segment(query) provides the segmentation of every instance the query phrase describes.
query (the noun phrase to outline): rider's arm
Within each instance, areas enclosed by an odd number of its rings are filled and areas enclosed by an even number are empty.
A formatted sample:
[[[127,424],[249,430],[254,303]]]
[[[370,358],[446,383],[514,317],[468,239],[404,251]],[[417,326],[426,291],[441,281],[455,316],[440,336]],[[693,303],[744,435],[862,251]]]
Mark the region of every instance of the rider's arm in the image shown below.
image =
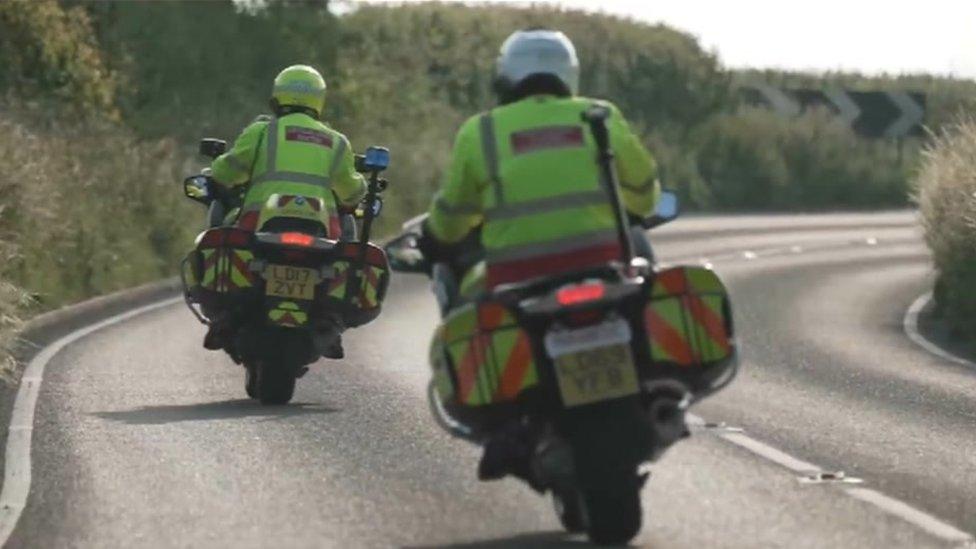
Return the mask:
[[[249,181],[253,164],[261,141],[266,130],[269,120],[260,116],[256,121],[245,128],[241,134],[235,141],[232,149],[214,160],[211,167],[213,179],[220,185],[226,188],[234,188],[244,185]]]
[[[622,198],[628,213],[641,218],[648,216],[653,211],[660,194],[660,186],[657,180],[657,168],[654,159],[631,128],[617,107],[611,105],[611,115],[609,123],[611,146],[614,151],[617,171],[622,193]]]
[[[348,139],[340,134],[338,137],[344,141],[345,145],[342,149],[342,156],[333,160],[337,163],[332,170],[332,188],[340,206],[354,207],[362,200],[366,193],[366,186],[364,178],[355,168],[355,156]]]
[[[443,187],[434,197],[427,225],[435,238],[444,243],[455,243],[463,239],[471,230],[482,222],[483,212],[481,198],[483,189],[487,182],[481,154],[480,139],[478,129],[478,117],[474,117],[463,125],[456,138],[451,161]]]

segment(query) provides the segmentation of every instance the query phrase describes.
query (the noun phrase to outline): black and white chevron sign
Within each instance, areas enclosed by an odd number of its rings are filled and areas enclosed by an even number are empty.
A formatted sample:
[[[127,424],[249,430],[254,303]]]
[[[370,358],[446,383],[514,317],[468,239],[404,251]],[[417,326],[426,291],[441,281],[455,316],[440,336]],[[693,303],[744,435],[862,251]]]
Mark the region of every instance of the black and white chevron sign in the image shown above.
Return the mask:
[[[870,91],[828,90],[797,88],[786,89],[760,85],[741,88],[742,97],[746,103],[771,109],[784,116],[793,117],[813,108],[826,108],[833,112],[861,136],[873,138],[895,138],[923,135],[926,106],[926,96],[920,93],[897,91]]]

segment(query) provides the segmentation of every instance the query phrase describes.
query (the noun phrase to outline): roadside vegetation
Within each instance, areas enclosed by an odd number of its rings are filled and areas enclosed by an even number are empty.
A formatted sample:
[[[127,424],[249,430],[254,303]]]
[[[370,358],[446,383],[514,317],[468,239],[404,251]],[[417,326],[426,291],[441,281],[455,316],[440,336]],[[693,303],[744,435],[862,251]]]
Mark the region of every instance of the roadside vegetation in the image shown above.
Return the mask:
[[[917,184],[917,200],[921,211],[926,240],[932,251],[938,275],[935,292],[937,314],[946,320],[958,337],[976,342],[976,117],[970,116],[962,119],[940,132],[925,153]]]
[[[0,219],[0,348],[19,318],[83,298],[171,274],[202,218],[199,208],[181,198],[178,181],[204,164],[195,154],[196,139],[205,135],[232,140],[246,123],[265,109],[270,82],[280,68],[298,62],[315,65],[325,74],[330,87],[326,118],[347,134],[358,149],[379,143],[393,150],[392,183],[379,231],[391,231],[405,218],[422,211],[438,183],[457,127],[468,116],[494,104],[490,89],[493,62],[502,39],[513,30],[541,24],[564,30],[577,43],[582,63],[582,93],[615,100],[659,160],[663,183],[679,191],[690,208],[718,210],[859,209],[907,205],[907,185],[916,171],[921,145],[909,142],[899,156],[895,143],[864,141],[823,112],[788,120],[740,105],[736,84],[760,79],[773,84],[866,86],[875,89],[908,89],[928,92],[932,126],[938,128],[976,95],[976,83],[928,77],[868,78],[857,75],[812,75],[729,71],[690,35],[665,26],[540,7],[444,5],[364,6],[339,17],[329,11],[327,0],[101,2],[82,0],[0,1]]]

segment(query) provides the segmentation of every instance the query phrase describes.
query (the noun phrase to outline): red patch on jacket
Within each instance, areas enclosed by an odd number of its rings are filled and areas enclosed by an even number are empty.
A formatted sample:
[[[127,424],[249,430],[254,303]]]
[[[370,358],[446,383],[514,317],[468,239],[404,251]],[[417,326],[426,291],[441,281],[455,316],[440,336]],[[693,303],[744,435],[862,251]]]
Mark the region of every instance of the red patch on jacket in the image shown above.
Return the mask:
[[[332,148],[334,143],[331,135],[320,131],[308,128],[296,127],[288,126],[285,131],[285,139],[288,141],[297,141],[319,145],[328,148]]]
[[[504,284],[512,283],[543,276],[549,276],[601,266],[613,261],[619,261],[622,257],[622,252],[619,244],[612,242],[561,253],[549,254],[518,260],[503,262],[487,263],[486,284],[489,289]]]
[[[541,150],[552,149],[580,147],[584,146],[584,137],[582,128],[578,126],[552,126],[513,133],[510,138],[512,149],[515,154],[523,154]]]

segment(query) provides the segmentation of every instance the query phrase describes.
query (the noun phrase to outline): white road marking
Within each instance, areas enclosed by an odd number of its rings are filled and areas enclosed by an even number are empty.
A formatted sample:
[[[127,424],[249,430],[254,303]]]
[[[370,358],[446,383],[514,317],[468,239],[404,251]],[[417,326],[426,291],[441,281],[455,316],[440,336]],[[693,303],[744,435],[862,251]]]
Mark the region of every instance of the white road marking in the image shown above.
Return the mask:
[[[765,459],[788,469],[798,474],[805,475],[815,475],[821,471],[820,467],[793,457],[773,447],[758,441],[742,433],[724,433],[718,436],[723,439],[747,450]]]
[[[755,259],[757,258],[757,254],[753,251],[749,250],[745,250],[747,251],[742,252],[742,257],[745,259],[750,260]]]
[[[915,343],[928,352],[941,358],[948,361],[973,368],[976,368],[976,363],[956,355],[941,348],[930,341],[921,334],[918,328],[918,321],[920,313],[929,303],[932,299],[932,292],[927,292],[915,300],[908,309],[903,320],[903,328],[907,336]]]
[[[6,446],[4,478],[0,500],[0,546],[5,545],[13,531],[27,503],[31,484],[31,447],[34,416],[45,367],[55,355],[67,346],[99,330],[149,312],[183,301],[183,298],[169,298],[113,316],[70,333],[42,349],[28,364],[21,379],[13,407]]]
[[[895,516],[941,539],[965,548],[976,547],[976,539],[971,535],[937,518],[906,503],[869,488],[843,488],[843,493],[866,503],[873,505],[885,513]],[[748,451],[762,458],[803,476],[815,476],[824,473],[822,468],[800,459],[740,432],[723,431],[715,434],[720,438]],[[706,422],[702,417],[688,413],[687,418],[689,423],[697,427],[705,426]],[[806,483],[813,486],[822,483]],[[856,479],[859,483],[863,479]]]
[[[901,501],[869,488],[856,487],[845,489],[846,493],[855,498],[871,504],[916,526],[939,538],[955,543],[968,545],[973,543],[973,537],[969,534],[958,529],[926,513],[908,505]]]

